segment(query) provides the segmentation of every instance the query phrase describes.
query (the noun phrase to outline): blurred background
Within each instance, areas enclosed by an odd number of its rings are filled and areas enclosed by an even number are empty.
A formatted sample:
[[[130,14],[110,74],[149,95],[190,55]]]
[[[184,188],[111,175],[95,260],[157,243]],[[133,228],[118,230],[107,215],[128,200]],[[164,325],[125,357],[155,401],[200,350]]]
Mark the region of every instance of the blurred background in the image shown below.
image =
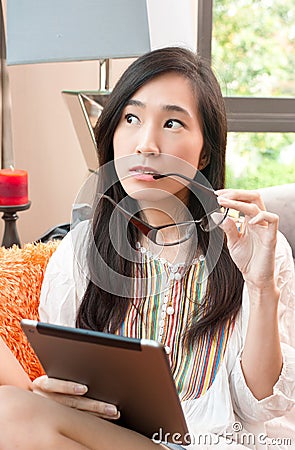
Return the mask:
[[[227,174],[226,186],[249,189],[295,182],[295,0],[192,0],[146,0],[148,9],[152,48],[175,44],[186,45],[210,60],[225,97],[229,120]],[[17,65],[7,67],[10,83],[13,144],[16,168],[27,170],[29,175],[29,195],[32,205],[28,211],[19,213],[18,230],[23,243],[35,240],[51,227],[70,221],[72,206],[80,187],[89,174],[87,165],[67,107],[60,93],[64,90],[96,91],[100,85],[99,72],[99,60]],[[133,59],[110,59],[110,89],[115,84],[121,74]],[[6,26],[7,0],[2,0],[4,20]],[[94,1],[84,0],[85,8]],[[0,232],[2,236],[3,223],[1,219]]]

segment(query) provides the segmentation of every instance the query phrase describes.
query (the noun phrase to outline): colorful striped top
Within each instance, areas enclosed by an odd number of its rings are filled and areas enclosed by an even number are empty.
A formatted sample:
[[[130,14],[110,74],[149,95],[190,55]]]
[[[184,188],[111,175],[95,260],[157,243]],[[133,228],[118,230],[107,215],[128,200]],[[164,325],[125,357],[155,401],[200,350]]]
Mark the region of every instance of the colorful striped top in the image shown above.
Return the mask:
[[[178,393],[181,400],[195,399],[203,395],[212,384],[223,359],[231,328],[230,324],[223,326],[213,338],[203,337],[199,343],[188,350],[182,343],[182,339],[189,326],[191,318],[196,316],[199,312],[201,303],[204,299],[206,288],[206,283],[204,275],[206,265],[204,257],[198,257],[187,269],[184,264],[175,266],[162,258],[154,257],[142,247],[141,250],[141,265],[142,275],[146,280],[145,288],[147,293],[142,299],[138,298],[134,300],[128,311],[124,321],[118,333],[124,336],[157,340],[165,345],[169,358]],[[135,296],[140,297],[140,277],[135,276]]]
[[[204,297],[205,285],[202,280],[206,265],[202,258],[190,265],[185,273],[163,260],[150,258],[148,254],[142,255],[143,267],[149,276],[147,284],[150,290],[144,302],[137,302],[142,316],[135,315],[135,307],[131,307],[120,333],[127,335],[153,337],[170,346],[170,360],[175,379],[190,432],[194,436],[207,438],[209,433],[213,433],[213,444],[225,430],[232,431],[237,418],[243,427],[241,438],[250,443],[260,432],[264,437],[267,429],[271,429],[271,435],[276,437],[274,426],[282,415],[294,405],[295,380],[294,321],[294,302],[295,298],[294,283],[294,267],[290,247],[283,236],[279,232],[276,250],[275,278],[281,293],[279,311],[283,358],[284,364],[280,377],[273,389],[273,394],[262,401],[257,401],[246,384],[241,366],[241,354],[245,340],[249,317],[249,298],[246,286],[244,286],[242,306],[232,329],[224,328],[212,342],[204,340],[195,348],[187,352],[183,346],[175,344],[187,329],[191,312],[196,312]],[[81,263],[77,264],[77,254],[85,247],[85,236],[90,224],[85,221],[76,226],[62,241],[48,263],[42,287],[39,310],[41,321],[74,327],[78,309],[87,286],[86,260],[81,252]],[[228,440],[223,439],[217,447],[222,448],[228,447]],[[162,284],[156,283],[151,273],[157,274]],[[236,448],[237,435],[233,433],[233,448]],[[259,444],[249,447],[258,450]],[[276,417],[276,421],[269,421],[270,417]],[[196,450],[200,445],[189,447]]]

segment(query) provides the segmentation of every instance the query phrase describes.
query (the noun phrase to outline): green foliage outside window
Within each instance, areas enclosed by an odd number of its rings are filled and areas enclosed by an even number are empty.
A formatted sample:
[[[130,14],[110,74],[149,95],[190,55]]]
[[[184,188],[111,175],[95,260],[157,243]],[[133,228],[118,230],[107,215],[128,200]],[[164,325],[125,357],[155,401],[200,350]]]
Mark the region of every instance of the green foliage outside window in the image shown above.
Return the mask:
[[[262,165],[252,169],[253,170],[247,170],[242,174],[237,177],[233,168],[229,164],[227,165],[226,180],[226,186],[228,187],[240,189],[256,189],[262,187],[291,183],[295,183],[295,164],[291,165],[284,165],[267,159]]]
[[[226,180],[226,186],[234,188],[255,189],[261,187],[290,183],[295,183],[295,133],[228,133],[227,159]]]
[[[239,0],[235,2],[231,0],[214,0],[213,12],[212,65],[221,84],[224,96],[277,97],[295,97],[295,81],[294,77],[295,59],[295,0]],[[253,188],[295,182],[295,133],[229,133],[228,142],[227,185],[232,187],[245,188]]]

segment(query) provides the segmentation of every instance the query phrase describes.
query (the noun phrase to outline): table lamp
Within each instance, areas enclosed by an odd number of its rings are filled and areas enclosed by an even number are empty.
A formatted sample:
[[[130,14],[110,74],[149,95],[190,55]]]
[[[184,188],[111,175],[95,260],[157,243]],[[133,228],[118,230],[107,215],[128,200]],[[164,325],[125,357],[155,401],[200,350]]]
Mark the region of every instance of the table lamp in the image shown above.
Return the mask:
[[[14,65],[72,61],[99,60],[99,85],[97,91],[63,91],[63,95],[66,101],[88,168],[93,171],[97,168],[96,147],[93,129],[93,125],[100,113],[109,95],[110,59],[136,57],[150,50],[150,41],[148,15],[146,0],[49,0],[19,0],[7,2],[7,65]]]
[[[97,60],[99,69],[99,85],[96,91],[63,91],[62,95],[66,101],[87,167],[92,171],[97,169],[97,151],[93,128],[108,98],[110,85],[110,59],[119,58],[134,58],[152,49],[170,45],[184,45],[195,50],[196,44],[196,0],[133,0],[16,0],[6,2],[7,24],[7,65],[37,64],[43,63],[91,60]]]
[[[110,81],[110,59],[136,57],[152,49],[170,45],[184,45],[196,51],[197,38],[196,19],[198,3],[192,0],[51,0],[19,0],[7,2],[7,65],[66,61],[99,60],[99,85],[97,91],[63,91],[62,94],[68,107],[88,168],[93,171],[97,168],[96,145],[93,131],[93,127],[109,95]]]

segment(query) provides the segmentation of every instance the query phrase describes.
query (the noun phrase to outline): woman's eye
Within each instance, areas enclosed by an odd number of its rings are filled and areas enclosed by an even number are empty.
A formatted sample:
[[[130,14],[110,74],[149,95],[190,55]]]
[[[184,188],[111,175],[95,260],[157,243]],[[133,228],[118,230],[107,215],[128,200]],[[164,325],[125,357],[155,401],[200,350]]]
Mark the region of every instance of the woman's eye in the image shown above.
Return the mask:
[[[174,129],[178,129],[182,127],[183,127],[183,125],[179,120],[172,119],[168,120],[165,124],[166,129],[167,128]]]
[[[125,117],[125,118],[127,122],[127,123],[132,124],[139,124],[140,122],[138,118],[139,117],[137,117],[132,114],[127,114]]]

